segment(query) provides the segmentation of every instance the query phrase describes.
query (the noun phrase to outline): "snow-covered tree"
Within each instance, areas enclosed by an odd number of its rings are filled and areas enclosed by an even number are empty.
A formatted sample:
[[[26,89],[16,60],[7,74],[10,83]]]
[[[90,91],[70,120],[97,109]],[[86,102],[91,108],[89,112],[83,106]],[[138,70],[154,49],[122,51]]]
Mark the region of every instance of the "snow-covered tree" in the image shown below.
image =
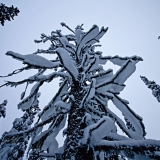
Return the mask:
[[[1,139],[0,140],[0,159],[3,160],[22,160],[26,149],[27,147],[28,142],[31,135],[29,134],[32,134],[24,131],[28,131],[31,127],[32,122],[33,123],[35,116],[40,110],[38,104],[39,106],[39,102],[37,98],[38,98],[40,94],[38,93],[35,99],[32,103],[30,109],[25,110],[25,111],[22,117],[18,118],[17,118],[14,120],[12,129],[8,132],[4,132]],[[17,134],[18,132],[18,136]]]
[[[0,22],[3,27],[6,20],[11,21],[9,20],[14,19],[14,16],[17,16],[20,11],[19,10],[16,6],[15,9],[13,5],[10,7],[4,6],[6,5],[1,3],[0,6]]]
[[[148,88],[152,90],[152,93],[155,98],[156,96],[157,101],[160,102],[160,86],[159,85],[154,82],[156,81],[150,81],[144,76],[140,76],[141,80],[148,86]]]
[[[31,133],[32,137],[28,149],[28,160],[47,158],[49,160],[56,158],[57,159],[74,160],[93,159],[131,159],[160,158],[160,141],[156,140],[149,140],[144,138],[146,134],[144,125],[141,117],[132,110],[129,106],[129,102],[121,98],[119,94],[125,87],[125,82],[132,74],[136,69],[136,63],[143,60],[142,58],[137,56],[127,57],[113,56],[103,56],[101,52],[96,50],[96,48],[101,46],[97,44],[109,28],[102,27],[100,30],[97,25],[93,25],[90,30],[85,32],[81,24],[79,25],[73,30],[64,23],[60,23],[73,33],[65,35],[61,33],[61,30],[52,31],[50,36],[48,36],[43,33],[40,40],[34,40],[38,43],[49,41],[51,44],[47,50],[39,49],[34,54],[23,55],[9,50],[6,55],[23,62],[26,66],[22,68],[18,69],[7,75],[8,77],[26,70],[34,69],[39,71],[37,74],[33,75],[26,79],[16,82],[8,81],[1,86],[17,86],[26,83],[27,85],[25,90],[21,96],[22,101],[18,104],[18,108],[24,111],[30,110],[40,88],[45,82],[50,83],[54,78],[61,77],[59,85],[59,90],[47,105],[42,110],[38,115],[38,119],[33,127],[22,132],[14,134],[9,133],[5,135],[5,138],[10,137],[18,137],[23,135],[27,135]],[[67,122],[67,128],[63,129],[63,134],[67,136],[62,147],[59,147],[56,138],[60,130],[62,130]],[[124,120],[119,117],[108,107],[108,101],[112,101],[113,103],[122,113]],[[105,70],[103,66],[109,61],[121,68],[114,74],[112,69]],[[49,60],[37,54],[54,54],[58,55],[55,59]],[[35,84],[29,95],[24,98],[27,86],[35,82]],[[124,132],[124,136],[117,133],[117,125]],[[44,73],[50,69],[50,74]],[[45,127],[47,123],[49,126]]]
[[[5,107],[7,104],[7,100],[3,100],[5,101],[1,104],[0,105],[0,119],[1,117],[5,118],[6,116],[6,107]]]

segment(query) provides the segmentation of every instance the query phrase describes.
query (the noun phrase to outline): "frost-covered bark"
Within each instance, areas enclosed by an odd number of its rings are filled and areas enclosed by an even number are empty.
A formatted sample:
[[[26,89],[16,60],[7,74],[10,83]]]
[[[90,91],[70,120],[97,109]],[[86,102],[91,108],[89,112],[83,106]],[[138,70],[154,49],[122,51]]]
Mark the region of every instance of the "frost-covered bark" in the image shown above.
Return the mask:
[[[1,104],[0,105],[0,119],[1,117],[5,118],[6,116],[6,107],[5,107],[7,104],[7,100],[3,100],[5,101]]]
[[[152,90],[152,94],[155,98],[156,96],[157,101],[160,102],[160,86],[159,85],[154,82],[156,81],[150,81],[144,76],[140,76],[141,80],[148,86],[148,88]]]
[[[38,94],[37,96],[33,103],[32,104],[31,108],[28,110],[26,110],[23,116],[14,120],[12,129],[8,132],[4,132],[0,140],[0,159],[3,160],[19,160],[23,159],[24,154],[27,147],[28,142],[31,135],[27,133],[22,135],[18,135],[16,134],[27,130],[30,129],[32,123],[33,123],[35,116],[39,110],[40,110],[38,106],[39,102],[37,98],[40,96]],[[10,136],[11,135],[13,136]]]
[[[0,22],[3,27],[6,20],[11,21],[12,18],[13,20],[15,15],[16,17],[20,11],[19,10],[17,7],[15,9],[13,5],[10,7],[4,6],[6,5],[1,3],[0,6]]]
[[[50,41],[51,44],[49,48],[45,50],[41,49],[32,54],[24,55],[10,51],[9,50],[5,55],[10,56],[26,65],[25,67],[16,70],[6,76],[0,76],[3,77],[8,77],[26,70],[33,69],[37,69],[38,73],[20,81],[16,82],[8,81],[0,87],[8,86],[12,87],[26,83],[26,89],[21,95],[21,101],[18,105],[18,108],[24,111],[31,110],[32,105],[41,86],[46,82],[51,82],[54,78],[61,77],[59,85],[59,89],[57,93],[38,115],[38,119],[34,126],[30,128],[19,132],[15,134],[9,133],[6,137],[22,137],[31,133],[31,140],[28,151],[28,159],[41,159],[46,158],[50,160],[54,158],[59,159],[71,160],[96,159],[116,159],[135,158],[139,156],[153,158],[154,156],[160,158],[159,149],[160,151],[160,145],[159,141],[149,140],[144,139],[146,134],[144,125],[141,117],[132,110],[129,106],[129,102],[119,97],[119,93],[125,88],[125,82],[133,73],[136,69],[136,63],[143,60],[142,58],[137,56],[127,57],[113,56],[103,56],[101,52],[96,50],[96,47],[100,47],[99,42],[108,29],[103,27],[100,30],[97,25],[93,25],[90,30],[85,32],[82,27],[84,25],[79,25],[73,30],[64,23],[60,24],[70,30],[72,34],[63,35],[60,30],[52,31],[50,36],[48,36],[43,33],[40,40],[35,40],[35,43]],[[63,133],[66,137],[63,147],[59,147],[56,138],[58,134],[64,127],[66,123],[67,123],[67,128],[63,129]],[[124,121],[111,111],[113,109],[108,106],[108,101],[112,101],[114,105],[118,108],[124,117]],[[112,69],[105,70],[103,67],[107,62],[107,60],[120,67],[118,71],[114,74]],[[55,54],[58,56],[53,60],[49,60],[37,54]],[[31,90],[29,95],[25,96],[28,85],[33,83],[35,83]],[[118,135],[116,125],[118,125],[125,135]],[[50,69],[50,74],[44,73]],[[49,127],[44,127],[47,123]]]

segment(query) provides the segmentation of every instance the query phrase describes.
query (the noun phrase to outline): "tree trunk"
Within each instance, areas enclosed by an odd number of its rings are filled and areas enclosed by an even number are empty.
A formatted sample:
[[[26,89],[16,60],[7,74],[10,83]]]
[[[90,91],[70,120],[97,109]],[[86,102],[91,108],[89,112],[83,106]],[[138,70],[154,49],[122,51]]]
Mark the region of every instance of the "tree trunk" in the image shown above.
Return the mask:
[[[93,160],[93,153],[92,149],[89,149],[89,151],[87,146],[79,146],[79,141],[83,136],[83,131],[86,126],[86,125],[82,120],[85,115],[86,111],[83,106],[81,107],[80,108],[84,95],[85,95],[85,91],[83,87],[82,89],[81,86],[77,83],[72,89],[72,91],[71,91],[74,96],[74,97],[76,100],[72,105],[68,119],[67,137],[66,139],[65,148],[64,152],[63,157],[65,160],[81,160],[85,159],[89,160]]]

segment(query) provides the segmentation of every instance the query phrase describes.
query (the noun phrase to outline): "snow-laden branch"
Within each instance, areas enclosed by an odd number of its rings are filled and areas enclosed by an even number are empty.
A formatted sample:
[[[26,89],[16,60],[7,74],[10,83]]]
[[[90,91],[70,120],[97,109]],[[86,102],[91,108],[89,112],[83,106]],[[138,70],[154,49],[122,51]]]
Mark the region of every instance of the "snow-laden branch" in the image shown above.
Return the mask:
[[[54,72],[48,75],[37,75],[37,74],[32,76],[27,79],[25,79],[21,81],[16,82],[8,81],[6,81],[8,82],[0,86],[0,88],[4,86],[11,86],[11,87],[15,86],[15,87],[22,84],[28,82],[26,83],[40,82],[44,83],[42,82],[50,82],[54,79],[52,78],[62,77],[67,78],[70,83],[71,76],[70,78],[69,74],[61,72]]]
[[[29,66],[26,66],[28,67],[24,67],[19,69],[14,70],[13,72],[8,74],[9,75],[4,76],[0,76],[2,78],[11,76],[15,74],[17,74],[25,70],[28,70],[33,68]]]
[[[54,108],[55,108],[54,104],[58,101],[61,100],[62,95],[66,92],[67,92],[68,88],[68,86],[67,81],[64,81],[60,87],[57,93],[56,94],[52,99],[44,108],[41,113],[38,114],[40,120],[41,118],[43,122],[47,117],[48,117],[54,114],[55,110]]]
[[[89,126],[84,129],[84,133],[83,137],[80,141],[80,143],[85,144],[86,144],[90,143],[94,145],[94,144],[98,143],[106,136],[111,132],[117,131],[116,130],[116,126],[114,124],[113,120],[110,118],[106,116],[104,116],[104,117],[100,119],[97,123],[89,125]]]
[[[58,116],[66,114],[67,113],[63,113],[61,112],[59,113],[55,115],[55,114],[51,116],[50,116],[46,119],[45,120],[34,125],[35,126],[31,128],[24,131],[21,131],[17,133],[10,133],[5,135],[4,138],[8,138],[14,136],[27,135],[32,132],[34,132],[37,128],[45,125],[51,122],[51,121],[55,121],[57,117]]]
[[[87,41],[87,45],[93,45],[95,43],[99,42],[99,41],[107,31],[108,30],[108,26],[107,28],[102,27],[97,36],[93,39],[91,39],[88,43]]]
[[[111,141],[103,140],[97,144],[94,145],[95,150],[99,150],[103,149],[101,150],[105,151],[114,149],[119,150],[131,149],[133,151],[137,152],[142,150],[143,151],[148,150],[153,152],[154,151],[160,151],[160,140],[145,139],[143,140],[127,140],[115,141]]]
[[[142,139],[142,136],[141,136],[137,133],[132,130],[128,129],[123,121],[124,120],[122,120],[114,113],[109,109],[104,101],[99,98],[100,97],[95,96],[96,99],[102,106],[103,111],[105,112],[107,116],[108,116],[115,121],[120,128],[129,138],[138,139]],[[113,97],[110,97],[111,100]],[[111,96],[110,94],[109,96]]]
[[[55,54],[55,50],[53,49],[48,49],[46,50],[42,49],[38,49],[37,51],[32,54]]]
[[[101,55],[100,60],[106,61],[105,60],[107,61],[108,60],[112,62],[113,64],[121,66],[127,61],[130,60],[134,61],[136,63],[140,61],[144,61],[143,60],[142,58],[138,56],[126,57],[121,57],[117,55],[113,57],[112,56],[108,56],[102,57]]]
[[[64,67],[68,72],[74,79],[75,80],[77,80],[78,74],[77,68],[75,67],[72,61],[68,52],[67,50],[66,52],[66,50],[62,48],[58,48],[57,50],[56,48],[56,52],[58,55],[62,64],[64,65]]]
[[[29,96],[22,100],[18,105],[18,109],[20,109],[25,110],[30,108],[37,97],[36,98],[39,89],[40,87],[43,83],[44,82],[37,82],[32,88]]]
[[[36,68],[44,68],[48,69],[55,68],[60,66],[60,62],[52,62],[43,57],[40,56],[35,54],[21,55],[21,54],[10,51],[9,50],[6,54],[6,55],[11,56],[15,59],[22,61],[23,61],[24,64],[29,64],[27,65],[34,66]]]
[[[95,92],[95,87],[96,81],[97,80],[93,79],[92,80],[86,94],[84,95],[82,101],[80,105],[80,107],[84,107],[93,96],[94,96]]]
[[[142,122],[142,118],[138,115],[131,109],[130,108],[125,101],[116,95],[114,95],[112,101],[115,106],[121,111],[124,116],[125,119],[127,123],[127,127],[131,130],[132,130],[138,134],[139,134],[140,137],[144,137],[146,135],[145,130],[144,124]]]
[[[63,22],[61,22],[62,27],[66,27],[68,29],[72,32],[75,33],[72,29]]]
[[[61,115],[57,116],[55,120],[53,125],[47,130],[43,132],[42,131],[39,135],[35,135],[35,137],[32,141],[30,150],[33,146],[34,149],[37,145],[39,149],[40,147],[41,149],[41,150],[45,151],[49,150],[50,152],[52,149],[53,154],[54,152],[58,147],[58,143],[56,139],[55,139],[60,130],[65,126],[66,118],[68,116],[64,115]]]
[[[131,60],[128,60],[124,63],[123,63],[122,67],[118,70],[114,76],[113,81],[119,84],[123,84],[134,72],[136,69],[135,62]]]
[[[113,70],[111,69],[109,69],[105,71],[106,70],[104,70],[95,75],[90,76],[90,78],[95,78],[96,79],[96,83],[97,85],[103,83],[101,82],[105,82],[105,81],[113,76]]]
[[[82,39],[81,37],[79,44],[78,43],[76,51],[77,59],[79,57],[81,50],[87,43],[88,42],[92,40],[98,35],[99,31],[99,27],[95,25],[93,25],[93,27],[87,32],[83,35],[81,35]]]

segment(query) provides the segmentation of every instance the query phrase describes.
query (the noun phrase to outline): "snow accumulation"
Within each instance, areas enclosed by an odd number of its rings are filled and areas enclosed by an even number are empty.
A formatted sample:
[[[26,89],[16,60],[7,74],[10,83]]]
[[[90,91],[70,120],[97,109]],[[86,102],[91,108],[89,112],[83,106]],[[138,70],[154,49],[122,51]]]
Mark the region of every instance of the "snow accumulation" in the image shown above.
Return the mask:
[[[107,32],[108,28],[101,27],[100,31],[98,25],[93,25],[89,31],[84,32],[82,26],[78,25],[74,31],[64,23],[60,23],[63,27],[65,26],[73,34],[63,35],[60,30],[52,31],[51,36],[47,36],[43,33],[41,36],[41,40],[35,40],[36,43],[51,41],[51,46],[46,50],[38,50],[33,54],[23,55],[10,51],[5,54],[11,56],[15,59],[19,60],[28,65],[26,68],[22,68],[14,71],[10,74],[8,76],[19,73],[25,70],[32,69],[38,69],[38,73],[28,78],[18,82],[13,82],[9,81],[0,87],[7,86],[16,86],[25,83],[27,83],[25,91],[21,95],[21,101],[18,105],[18,108],[25,112],[33,111],[33,108],[37,109],[38,103],[38,91],[44,82],[50,83],[54,78],[61,77],[59,85],[59,90],[46,106],[42,108],[42,110],[38,115],[38,120],[34,126],[18,132],[11,132],[3,137],[25,136],[29,136],[31,139],[28,151],[28,156],[32,159],[40,159],[42,158],[53,159],[58,155],[63,156],[63,158],[68,160],[73,159],[81,160],[84,155],[94,154],[97,159],[113,158],[115,153],[120,159],[129,158],[134,155],[133,151],[141,149],[141,154],[148,157],[155,156],[160,158],[159,152],[160,148],[160,141],[145,139],[145,128],[141,117],[132,110],[129,106],[129,102],[119,97],[119,93],[124,89],[126,80],[133,74],[136,69],[136,63],[143,60],[142,58],[137,56],[128,57],[110,56],[103,57],[101,51],[95,51],[95,48],[101,46],[96,44],[99,43],[100,38]],[[56,137],[66,124],[67,118],[68,116],[68,121],[67,128],[62,132],[67,136],[63,146],[59,147]],[[114,64],[120,66],[120,69],[114,74],[112,69],[105,70],[103,67],[107,62],[110,61]],[[111,101],[124,116],[124,120],[118,117],[108,106],[108,101]],[[38,55],[40,53],[57,54],[56,59],[52,61]],[[34,83],[35,81],[37,83],[33,85],[29,95],[25,97],[27,86]],[[5,154],[8,150],[7,146],[0,148],[2,157],[5,157]],[[116,123],[125,134],[123,136],[118,134],[116,125]],[[50,74],[44,76],[44,72],[50,70]],[[155,150],[151,153],[145,152],[150,149]],[[153,94],[157,95],[158,94],[155,90]],[[140,158],[136,153],[135,157]],[[49,127],[45,127],[48,123]],[[0,111],[0,117],[1,115],[1,106]]]
[[[56,49],[56,51],[60,58],[61,62],[67,70],[74,78],[76,81],[78,74],[78,72],[76,68],[71,60],[71,59],[68,52],[64,49],[63,48],[60,48]]]
[[[117,129],[112,119],[106,116],[104,116],[104,117],[100,119],[97,123],[89,125],[89,126],[85,128],[83,137],[80,141],[80,143],[85,144],[88,142],[86,141],[90,141],[90,143],[94,145],[100,142],[105,136],[109,135],[110,132],[116,132]],[[89,121],[89,118],[87,117],[88,118],[87,121]]]
[[[50,61],[45,58],[35,54],[21,55],[22,54],[11,52],[13,51],[8,51],[6,54],[6,55],[11,56],[16,59],[21,60],[19,61],[23,61],[24,64],[26,64],[37,67],[44,68],[52,68],[57,67],[61,64],[58,62],[52,62]]]

